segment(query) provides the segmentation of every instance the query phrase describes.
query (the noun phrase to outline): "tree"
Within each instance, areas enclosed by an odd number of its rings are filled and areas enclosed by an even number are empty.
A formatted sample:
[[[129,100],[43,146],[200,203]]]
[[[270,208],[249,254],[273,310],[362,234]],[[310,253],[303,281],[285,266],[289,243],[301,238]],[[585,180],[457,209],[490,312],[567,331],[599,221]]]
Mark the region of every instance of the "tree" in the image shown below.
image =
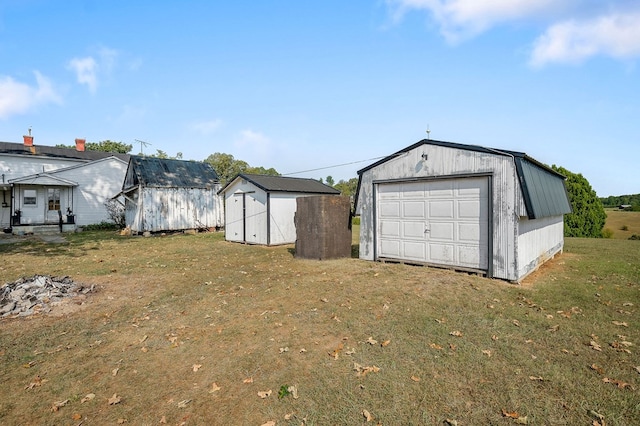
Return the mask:
[[[167,159],[176,159],[180,160],[183,158],[183,154],[181,152],[177,152],[175,156],[169,156],[165,151],[158,149],[157,149],[155,154],[148,155],[148,157],[154,158]]]
[[[572,237],[594,237],[599,238],[603,236],[602,233],[606,218],[606,214],[602,203],[586,178],[580,174],[575,174],[564,168],[553,165],[552,169],[567,177],[565,182],[573,212],[564,216],[564,230],[565,236]]]
[[[258,167],[248,167],[245,171],[245,173],[256,174],[265,175],[276,176],[280,176],[280,174],[276,169],[272,168],[267,169],[264,167],[260,166]]]
[[[332,176],[330,176],[330,175],[326,177],[326,184],[334,188],[335,182]]]
[[[126,154],[130,152],[134,147],[130,144],[125,144],[125,143],[108,140],[97,142],[87,142],[85,145],[85,150],[90,151],[112,152]],[[74,149],[77,147],[74,145],[69,145],[59,144],[55,147],[64,148]]]
[[[211,165],[218,175],[223,186],[231,179],[238,174],[246,172],[249,166],[245,161],[237,160],[230,154],[216,152],[208,157],[203,161]]]
[[[347,181],[341,180],[332,187],[339,190],[343,196],[354,197],[357,189],[358,182],[358,178],[352,178]]]

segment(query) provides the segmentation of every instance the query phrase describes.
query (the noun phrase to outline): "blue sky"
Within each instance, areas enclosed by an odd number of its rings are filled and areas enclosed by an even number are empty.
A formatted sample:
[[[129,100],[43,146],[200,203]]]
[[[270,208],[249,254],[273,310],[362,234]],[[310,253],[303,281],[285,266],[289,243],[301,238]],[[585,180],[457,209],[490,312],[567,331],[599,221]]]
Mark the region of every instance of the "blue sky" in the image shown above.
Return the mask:
[[[31,127],[35,145],[72,144],[77,137],[93,142],[109,139],[134,144],[134,154],[140,151],[139,139],[151,143],[143,152],[152,153],[159,149],[173,155],[181,151],[185,159],[201,160],[216,152],[229,153],[253,166],[275,167],[280,173],[302,177],[348,179],[376,159],[406,147],[430,135],[433,139],[521,151],[546,164],[556,164],[586,176],[599,196],[640,193],[639,163],[640,153],[640,3],[636,0],[464,0],[182,1],[3,0],[0,4],[0,141],[19,142]]]

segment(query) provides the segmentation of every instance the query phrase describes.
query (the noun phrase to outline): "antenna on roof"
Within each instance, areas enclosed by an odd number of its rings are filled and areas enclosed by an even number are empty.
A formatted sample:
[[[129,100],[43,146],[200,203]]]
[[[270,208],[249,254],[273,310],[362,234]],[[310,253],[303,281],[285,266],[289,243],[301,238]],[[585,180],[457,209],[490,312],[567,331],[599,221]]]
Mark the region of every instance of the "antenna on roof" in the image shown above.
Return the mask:
[[[426,134],[427,132],[427,139],[430,139],[430,132],[431,132],[429,128],[429,124],[427,127]]]
[[[32,129],[30,126],[28,129],[28,135],[31,136],[31,133]]]
[[[145,141],[134,139],[134,141],[140,143],[140,154],[143,154],[143,147],[145,147],[153,144],[150,143]]]

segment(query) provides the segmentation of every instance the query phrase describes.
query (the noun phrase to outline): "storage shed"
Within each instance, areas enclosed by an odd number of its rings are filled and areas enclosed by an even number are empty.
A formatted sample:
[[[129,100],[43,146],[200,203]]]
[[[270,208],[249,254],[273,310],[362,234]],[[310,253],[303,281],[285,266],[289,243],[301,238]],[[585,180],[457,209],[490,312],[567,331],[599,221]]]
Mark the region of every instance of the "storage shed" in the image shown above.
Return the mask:
[[[223,209],[222,200],[218,194],[221,187],[217,173],[208,163],[137,156],[131,156],[121,194],[125,200],[125,222],[132,232],[151,232],[206,228],[217,228],[223,225]]]
[[[296,198],[317,195],[340,195],[339,191],[316,180],[310,179],[250,174],[239,174],[226,185],[220,192],[224,196],[225,214],[225,237],[227,241],[267,245],[289,244],[296,242],[296,230],[294,221],[297,205]]]
[[[563,250],[563,215],[572,212],[562,175],[524,153],[434,140],[422,140],[358,171],[359,181],[356,199],[356,212],[361,218],[360,241],[360,258],[368,260],[388,260],[445,267],[482,273],[487,276],[518,282],[544,262]]]

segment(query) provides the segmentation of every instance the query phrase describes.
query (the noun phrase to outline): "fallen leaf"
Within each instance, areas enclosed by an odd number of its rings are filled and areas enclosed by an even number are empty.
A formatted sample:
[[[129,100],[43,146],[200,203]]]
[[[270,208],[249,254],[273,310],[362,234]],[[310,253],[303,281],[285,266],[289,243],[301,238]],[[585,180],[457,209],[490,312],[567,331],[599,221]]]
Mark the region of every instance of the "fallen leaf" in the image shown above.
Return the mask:
[[[290,420],[294,415],[294,413],[288,413],[284,415],[284,420]]]
[[[121,397],[118,397],[116,393],[114,393],[112,397],[108,399],[108,405],[113,405],[117,404],[121,402]]]
[[[33,382],[31,382],[27,387],[26,385],[25,389],[31,389],[41,386],[49,380],[41,378],[39,375],[35,377]]]
[[[197,364],[193,364],[192,367],[193,372],[197,372],[202,366],[203,365]]]
[[[161,424],[165,424],[167,423],[166,418],[166,416],[162,416],[162,417],[159,422]]]
[[[82,415],[78,413],[74,413],[72,417],[73,418],[71,419],[76,421],[82,419]]]
[[[119,368],[116,368],[112,370],[112,376],[114,377],[118,374],[119,370]]]
[[[496,341],[500,338],[496,335],[492,335],[491,339],[494,341]]]
[[[600,345],[594,341],[592,340],[589,345],[590,345],[591,348],[597,351],[602,351],[602,349]]]
[[[366,410],[366,409],[362,411],[362,414],[366,420],[366,422],[370,422],[374,419],[372,415]]]
[[[387,341],[383,341],[381,344],[382,347],[385,347],[389,345],[390,344],[390,340],[385,340]]]
[[[90,401],[94,399],[96,395],[92,393],[90,393],[81,399],[81,403],[84,403]]]
[[[591,365],[590,368],[600,374],[604,374],[604,373],[603,369],[594,363],[594,364]]]
[[[604,379],[603,377],[603,382],[608,383],[614,384],[619,388],[624,388],[628,387],[633,388],[629,383],[624,382],[620,380],[614,379],[610,379],[605,377]]]
[[[221,388],[214,382],[212,385],[211,390],[210,388],[209,393],[213,393],[219,391]]]
[[[488,356],[489,357],[491,357],[492,353],[491,350],[482,350],[482,353]]]
[[[294,385],[291,386],[288,386],[287,391],[291,394],[294,399],[299,399],[297,387]]]
[[[121,418],[120,418],[117,420],[117,424],[123,424],[128,422],[127,419]]]
[[[543,377],[539,376],[529,376],[529,379],[533,381],[544,381]]]
[[[457,331],[453,331],[449,333],[451,335],[457,337],[461,337],[464,335],[461,332],[456,330]]]
[[[455,344],[449,343],[449,346],[450,350],[455,351],[456,351],[457,347]]]
[[[517,419],[519,416],[517,412],[509,412],[504,409],[502,409],[502,414],[505,418],[506,417]]]
[[[281,354],[285,352],[288,352],[289,350],[289,348],[287,347],[283,347],[285,348],[279,348],[279,353]]]
[[[267,422],[262,424],[261,426],[275,426],[276,424],[276,422],[274,421],[269,421]]]
[[[142,343],[147,340],[148,336],[146,335],[144,335],[139,341],[139,343]]]
[[[243,383],[248,384],[253,383],[253,379],[254,378],[250,377],[245,379],[244,378]]]
[[[326,298],[321,298],[320,300],[325,303],[328,303],[328,299]]]
[[[589,414],[597,418],[598,420],[603,421],[605,420],[605,417],[601,414],[593,410],[591,410],[590,409]]]
[[[522,417],[519,417],[513,421],[515,422],[513,423],[518,424],[527,425],[528,423],[527,415]]]
[[[625,322],[616,321],[612,321],[613,324],[619,326],[628,327],[628,324]]]
[[[546,330],[550,332],[554,332],[558,331],[558,330],[560,326],[559,325],[555,325],[551,327]]]
[[[443,349],[443,347],[439,345],[434,343],[430,343],[430,347],[434,349],[441,350]]]
[[[299,351],[299,353],[305,353],[308,351],[304,348],[301,348]]]
[[[637,367],[634,367],[637,372],[640,373],[640,366],[635,366]]]
[[[371,345],[376,345],[378,342],[374,339],[371,337],[369,337],[366,342],[367,343],[369,343]]]
[[[458,426],[458,424],[456,420],[452,419],[445,419],[445,423],[450,426]]]
[[[419,382],[420,380],[420,378],[416,376],[411,376],[411,380],[415,382]]]
[[[627,307],[630,306],[634,306],[634,304],[630,302],[627,302],[623,303],[623,306]]]
[[[60,408],[65,406],[69,402],[68,398],[67,400],[59,401],[53,403],[51,409],[51,411],[55,412],[59,411]]]
[[[346,351],[345,352],[346,355],[352,355],[356,353],[355,348],[352,348]]]
[[[520,327],[520,325],[519,321],[514,319],[512,322],[515,326]]]
[[[268,397],[272,394],[272,390],[267,390],[269,391],[260,391],[256,394],[261,398],[264,399]]]
[[[186,408],[188,404],[193,400],[190,399],[186,399],[179,402],[178,401],[177,407],[180,408]]]

